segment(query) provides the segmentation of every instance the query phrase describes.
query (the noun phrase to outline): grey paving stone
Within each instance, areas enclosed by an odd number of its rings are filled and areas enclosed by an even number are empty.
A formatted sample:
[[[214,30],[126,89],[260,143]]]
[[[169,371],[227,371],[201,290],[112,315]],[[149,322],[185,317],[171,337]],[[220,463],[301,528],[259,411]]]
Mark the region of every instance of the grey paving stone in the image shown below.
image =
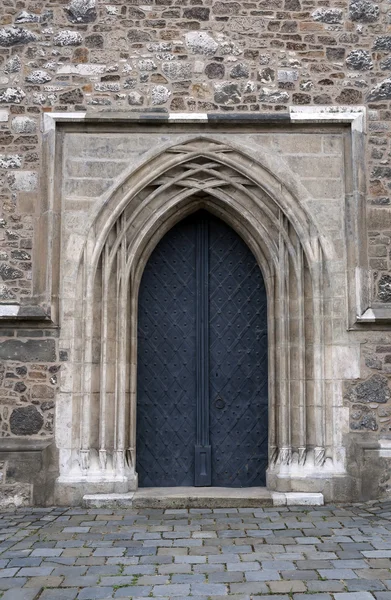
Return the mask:
[[[0,569],[0,578],[6,578],[13,577],[19,570],[19,568],[15,568],[17,567],[13,568],[8,568]]]
[[[208,581],[211,583],[234,583],[243,582],[244,578],[243,572],[239,572],[231,571],[232,572],[215,573],[209,574]]]
[[[281,574],[284,579],[291,580],[303,580],[307,581],[312,580],[318,580],[320,575],[314,570],[291,570],[289,571],[282,571]]]
[[[129,597],[135,598],[136,597],[147,597],[151,594],[152,586],[141,586],[135,585],[133,586],[124,588],[120,588],[114,593],[114,598],[125,598],[129,599]]]
[[[378,580],[374,579],[375,580],[363,579],[356,579],[354,580],[345,580],[344,583],[346,587],[348,592],[359,591],[381,591],[386,590],[385,584]]]
[[[342,593],[338,593],[334,595],[334,600],[373,600],[374,596],[370,592],[362,591],[364,592]]]
[[[64,549],[60,548],[37,548],[35,549],[34,549],[30,556],[33,557],[56,557],[60,556]]]
[[[44,590],[38,600],[74,600],[77,596],[78,592],[78,588],[69,588],[67,589],[50,589]]]
[[[293,599],[296,600],[332,600],[332,596],[330,594],[326,593],[313,594],[301,593],[297,593],[293,594]]]
[[[30,588],[26,589],[14,589],[6,591],[2,597],[2,600],[35,600],[40,592],[42,588]],[[45,599],[44,595],[39,598]]]
[[[245,583],[234,583],[230,585],[230,593],[231,591],[230,598],[234,594],[252,594],[256,595],[268,593],[269,589],[265,582],[247,582]]]
[[[152,588],[152,594],[159,597],[164,596],[186,596],[190,594],[190,585],[186,584],[172,584],[168,585],[157,585]],[[196,590],[193,594],[197,594]]]
[[[53,567],[24,567],[19,570],[18,571],[18,576],[23,577],[35,577],[50,576],[53,571]]]
[[[215,584],[211,583],[203,584],[195,583],[191,585],[191,591],[192,595],[205,595],[207,596],[224,595],[227,593],[227,589],[225,585],[221,584]]]
[[[252,571],[246,572],[245,577],[246,581],[250,582],[263,581],[269,581],[280,580],[281,577],[278,571],[268,570],[263,570],[259,571]]]
[[[93,575],[74,576],[65,577],[61,584],[61,587],[93,587],[98,583],[99,577],[98,573]]]
[[[112,597],[114,591],[112,587],[88,587],[90,588],[85,588],[79,592],[78,597],[77,595],[78,600],[96,600],[100,599],[100,600]]]
[[[171,578],[171,583],[179,584],[204,583],[206,582],[206,576],[203,574],[196,574],[193,573],[189,574],[174,574]]]
[[[6,590],[21,587],[25,585],[27,581],[26,577],[17,577],[12,578],[0,578],[0,590]]]
[[[319,569],[320,576],[326,579],[334,579],[338,580],[351,579],[357,578],[357,576],[353,570],[349,569],[341,569],[335,568],[337,569]]]

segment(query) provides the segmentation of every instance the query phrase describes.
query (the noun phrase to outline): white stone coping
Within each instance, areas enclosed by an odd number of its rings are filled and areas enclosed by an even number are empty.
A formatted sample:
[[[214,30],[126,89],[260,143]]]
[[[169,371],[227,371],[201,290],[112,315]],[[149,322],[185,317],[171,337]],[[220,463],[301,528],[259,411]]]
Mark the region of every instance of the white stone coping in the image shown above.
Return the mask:
[[[298,106],[296,107],[289,107],[290,120],[295,123],[351,123],[353,130],[360,132],[365,132],[366,116],[366,107],[362,106]]]
[[[229,113],[225,114],[217,113],[172,113],[119,111],[87,112],[49,112],[43,113],[43,132],[48,132],[54,129],[56,123],[86,122],[103,120],[110,121],[120,120],[122,122],[127,121],[131,123],[142,123],[160,121],[171,123],[197,123],[220,122],[225,124],[256,123],[264,123],[280,120],[296,123],[351,123],[354,130],[363,132],[365,128],[366,106],[323,106],[290,106],[287,114],[273,113]]]

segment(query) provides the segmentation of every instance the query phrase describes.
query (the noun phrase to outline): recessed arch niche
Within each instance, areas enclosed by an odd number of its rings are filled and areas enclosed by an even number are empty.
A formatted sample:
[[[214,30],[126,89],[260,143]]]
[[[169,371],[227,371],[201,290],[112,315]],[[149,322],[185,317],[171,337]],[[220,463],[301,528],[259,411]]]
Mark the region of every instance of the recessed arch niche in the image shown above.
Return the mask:
[[[332,407],[327,395],[325,380],[327,264],[322,238],[305,207],[308,194],[291,172],[277,172],[248,149],[218,141],[208,136],[194,136],[183,143],[167,147],[126,175],[98,212],[89,231],[77,272],[75,303],[72,324],[74,357],[71,412],[72,430],[67,443],[60,447],[60,483],[79,483],[89,490],[121,491],[137,489],[136,454],[136,415],[137,307],[139,286],[144,267],[154,247],[167,231],[186,216],[200,209],[207,210],[228,224],[244,239],[255,256],[262,271],[268,295],[269,382],[269,450],[268,487],[283,491],[303,489],[322,492],[324,485],[321,480],[344,471],[332,429],[325,424],[332,422]]]

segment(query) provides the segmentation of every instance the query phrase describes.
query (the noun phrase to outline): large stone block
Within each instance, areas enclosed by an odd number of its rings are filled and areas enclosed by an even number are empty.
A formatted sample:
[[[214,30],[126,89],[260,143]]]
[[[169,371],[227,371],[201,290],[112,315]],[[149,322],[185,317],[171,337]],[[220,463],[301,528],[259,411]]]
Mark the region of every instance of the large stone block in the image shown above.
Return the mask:
[[[56,362],[56,348],[54,339],[30,339],[25,342],[18,339],[6,339],[0,343],[0,359],[17,361],[22,362]]]

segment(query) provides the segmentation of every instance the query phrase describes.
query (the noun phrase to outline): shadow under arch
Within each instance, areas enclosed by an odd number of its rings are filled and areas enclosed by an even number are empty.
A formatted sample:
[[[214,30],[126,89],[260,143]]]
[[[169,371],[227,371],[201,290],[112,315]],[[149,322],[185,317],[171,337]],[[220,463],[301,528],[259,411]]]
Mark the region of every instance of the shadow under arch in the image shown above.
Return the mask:
[[[329,471],[332,465],[332,440],[325,428],[324,359],[324,262],[321,237],[305,208],[306,191],[294,176],[272,156],[264,156],[266,166],[236,146],[202,136],[193,136],[189,140],[158,152],[151,162],[143,162],[111,193],[90,229],[80,267],[76,301],[84,303],[85,308],[82,319],[74,322],[75,336],[81,333],[80,378],[75,378],[73,389],[73,432],[68,464],[60,476],[61,480],[122,483],[127,490],[137,488],[137,474],[135,470],[136,432],[137,297],[142,272],[150,254],[158,242],[173,225],[199,208],[205,208],[229,224],[246,242],[255,256],[262,271],[268,295],[270,408],[269,439],[269,483],[273,488],[277,479]]]

